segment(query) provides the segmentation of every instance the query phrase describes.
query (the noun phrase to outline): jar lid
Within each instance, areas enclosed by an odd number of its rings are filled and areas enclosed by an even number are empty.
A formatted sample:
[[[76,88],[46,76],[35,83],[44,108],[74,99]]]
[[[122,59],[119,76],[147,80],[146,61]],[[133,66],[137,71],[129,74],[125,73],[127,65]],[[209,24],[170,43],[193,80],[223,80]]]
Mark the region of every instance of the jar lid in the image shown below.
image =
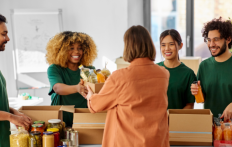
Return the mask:
[[[59,129],[57,128],[50,128],[46,130],[49,132],[59,132]]]
[[[34,124],[45,124],[45,121],[39,121],[41,120],[37,121],[34,121]]]
[[[43,124],[34,124],[31,126],[35,128],[39,127],[43,127]]]
[[[50,123],[61,123],[61,120],[59,119],[51,119],[47,121]]]
[[[224,123],[225,126],[230,126],[230,124],[228,123]]]
[[[40,135],[42,133],[38,131],[32,131],[31,130],[30,135]]]
[[[43,132],[44,135],[52,135],[54,133],[52,132]]]

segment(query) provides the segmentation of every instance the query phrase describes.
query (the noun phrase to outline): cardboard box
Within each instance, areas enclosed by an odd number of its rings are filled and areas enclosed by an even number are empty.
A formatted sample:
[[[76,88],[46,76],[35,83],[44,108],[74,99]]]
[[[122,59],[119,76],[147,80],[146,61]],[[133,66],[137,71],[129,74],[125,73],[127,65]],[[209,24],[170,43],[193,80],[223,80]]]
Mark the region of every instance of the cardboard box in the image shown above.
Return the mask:
[[[104,84],[105,83],[96,83],[96,84],[84,81],[84,85],[86,86],[89,85],[89,86],[94,93],[99,93]]]
[[[199,67],[200,64],[202,59],[200,58],[202,57],[180,57],[180,61],[182,62],[187,66],[193,70],[195,74],[197,74]]]
[[[129,66],[131,64],[129,62],[123,61],[125,60],[121,57],[117,58],[115,62],[117,66],[117,69],[125,68]]]
[[[106,112],[102,112],[93,114],[87,109],[89,108],[76,108],[75,111],[73,119],[73,129],[78,131],[79,133],[79,143],[82,144],[102,144],[102,141],[105,124],[106,117],[107,113]]]
[[[69,105],[71,106],[22,106],[19,110],[19,112],[23,113],[30,117],[31,118],[33,122],[39,120],[45,121],[45,123],[47,126],[49,118],[50,119],[61,119],[59,120],[63,121],[63,115],[62,111],[66,111],[69,112],[74,113],[74,105]]]
[[[213,115],[209,109],[170,109],[168,110],[169,116],[169,137],[170,145],[197,145],[208,146],[212,146],[213,139],[212,130]]]

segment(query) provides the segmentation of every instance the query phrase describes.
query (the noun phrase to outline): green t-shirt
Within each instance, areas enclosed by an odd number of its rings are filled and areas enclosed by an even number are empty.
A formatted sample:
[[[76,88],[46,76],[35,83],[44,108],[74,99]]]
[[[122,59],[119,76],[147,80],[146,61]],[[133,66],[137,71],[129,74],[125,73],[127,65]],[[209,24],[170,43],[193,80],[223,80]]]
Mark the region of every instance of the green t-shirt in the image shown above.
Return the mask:
[[[224,110],[232,101],[232,57],[230,57],[227,61],[223,62],[219,62],[215,61],[214,57],[211,57],[201,62],[198,72],[197,77],[199,81],[200,79],[203,94],[204,94],[205,101],[204,106],[205,109],[210,109],[212,112],[214,116],[218,116],[219,112],[220,113],[222,114]]]
[[[168,109],[183,109],[186,105],[188,103],[193,103],[195,102],[195,98],[191,93],[190,88],[193,81],[196,81],[196,76],[193,71],[193,70],[188,67],[183,63],[182,63],[177,67],[173,68],[169,68],[164,65],[164,62],[161,62],[157,65],[163,66],[168,70],[170,74],[168,90],[167,92],[168,98]]]
[[[8,99],[6,87],[6,82],[0,70],[0,111],[10,112],[9,108],[9,104]],[[0,121],[0,132],[1,130],[0,137],[0,147],[10,147],[9,137],[10,133],[10,122],[8,121]]]
[[[68,68],[64,68],[58,65],[53,64],[51,65],[50,65],[47,71],[48,77],[50,84],[49,96],[50,94],[51,96],[51,105],[75,105],[75,108],[87,108],[87,101],[81,94],[77,93],[72,94],[68,95],[59,95],[54,92],[53,87],[56,83],[62,83],[68,85],[75,85],[79,84],[80,80],[80,69],[76,70],[78,71],[73,71]],[[63,112],[63,120],[66,124],[66,125],[71,127],[73,122],[73,114],[68,112]],[[92,69],[95,67],[87,67]]]

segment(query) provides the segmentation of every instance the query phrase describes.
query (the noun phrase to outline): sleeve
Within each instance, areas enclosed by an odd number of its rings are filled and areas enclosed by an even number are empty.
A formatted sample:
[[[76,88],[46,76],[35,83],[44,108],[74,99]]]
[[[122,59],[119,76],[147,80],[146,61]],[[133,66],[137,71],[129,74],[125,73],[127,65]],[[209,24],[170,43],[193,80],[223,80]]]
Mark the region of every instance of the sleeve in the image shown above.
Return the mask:
[[[58,68],[56,66],[52,65],[48,68],[47,73],[50,84],[49,96],[50,94],[51,96],[54,92],[53,87],[56,83],[63,83],[63,81]]]
[[[195,101],[195,96],[193,95],[192,94],[190,89],[191,85],[194,81],[197,81],[197,79],[195,74],[192,70],[191,73],[190,73],[187,87],[186,92],[187,99],[187,103],[194,103]]]
[[[118,99],[120,91],[119,92],[119,87],[115,82],[114,78],[114,74],[112,74],[106,81],[104,85],[99,93],[100,94],[94,94],[88,101],[88,107],[92,114],[93,113],[103,111],[111,109],[117,105],[118,103]]]

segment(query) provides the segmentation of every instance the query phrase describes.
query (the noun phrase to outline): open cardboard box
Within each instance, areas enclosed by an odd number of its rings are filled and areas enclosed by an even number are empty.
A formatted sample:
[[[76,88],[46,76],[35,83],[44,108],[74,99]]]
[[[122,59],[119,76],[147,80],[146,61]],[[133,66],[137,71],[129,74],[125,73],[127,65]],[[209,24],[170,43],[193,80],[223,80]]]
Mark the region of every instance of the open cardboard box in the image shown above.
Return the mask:
[[[204,110],[198,109],[170,109],[168,110],[169,116],[169,137],[170,145],[197,145],[208,146],[212,146],[213,138],[212,133],[212,129],[213,115],[209,109],[202,109]]]
[[[74,113],[73,122],[73,129],[78,131],[79,133],[79,143],[82,144],[102,144],[103,132],[104,132],[105,122],[107,113],[105,111],[103,112],[91,114],[88,108],[76,108]]]
[[[84,81],[84,85],[86,86],[89,85],[89,86],[93,92],[94,93],[99,93],[104,84],[105,83],[94,83],[96,84]]]
[[[71,106],[22,106],[19,110],[19,112],[23,113],[30,117],[31,118],[33,122],[39,120],[45,121],[45,123],[47,126],[49,118],[50,119],[61,119],[59,120],[63,121],[63,115],[62,111],[64,111],[74,113],[74,105],[69,105]]]

